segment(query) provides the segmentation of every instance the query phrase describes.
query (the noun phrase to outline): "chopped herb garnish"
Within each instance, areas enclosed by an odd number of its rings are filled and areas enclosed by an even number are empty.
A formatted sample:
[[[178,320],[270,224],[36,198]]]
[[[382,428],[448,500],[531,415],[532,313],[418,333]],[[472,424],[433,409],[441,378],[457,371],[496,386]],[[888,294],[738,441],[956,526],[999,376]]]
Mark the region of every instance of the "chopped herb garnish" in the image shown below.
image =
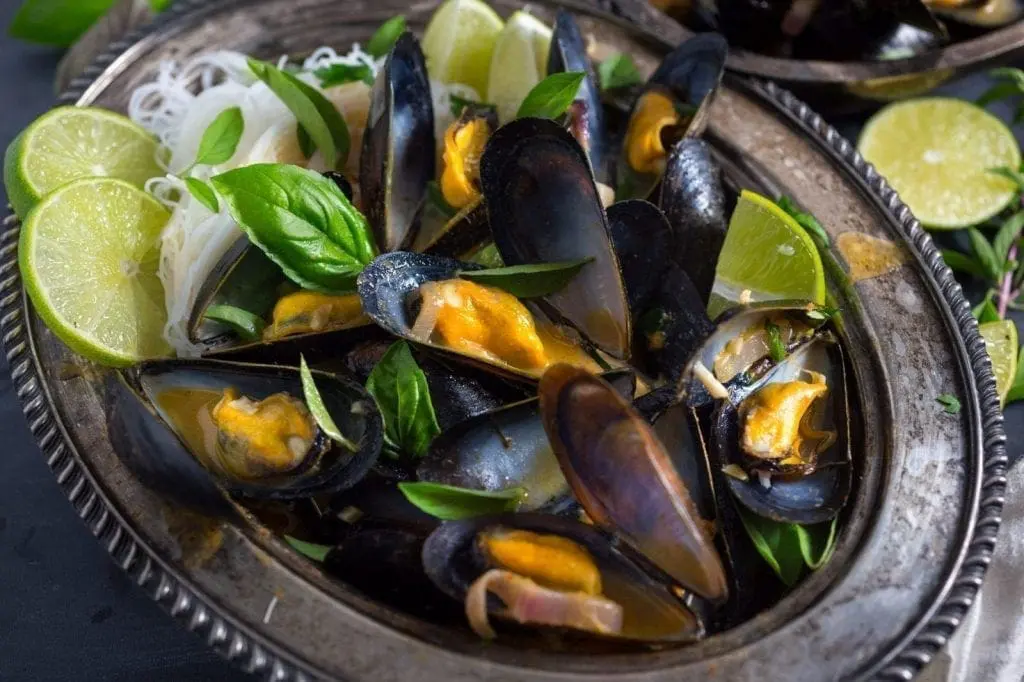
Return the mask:
[[[331,416],[317,388],[312,374],[303,356],[300,355],[300,376],[306,403],[318,426],[330,439],[354,453],[359,449],[354,443],[344,436]]]
[[[623,53],[618,53],[603,61],[598,67],[598,72],[601,90],[608,90],[626,87],[643,83],[643,79],[630,55]]]
[[[782,340],[781,335],[781,331],[778,325],[769,320],[765,324],[765,328],[768,339],[768,345],[770,354],[773,361],[777,363],[783,361],[787,354],[785,345]]]
[[[372,86],[374,81],[374,73],[370,66],[366,64],[351,65],[347,64],[333,64],[316,69],[313,73],[319,79],[321,88],[327,88],[348,83],[360,81]]]
[[[303,541],[285,534],[284,536],[285,541],[293,548],[301,554],[314,561],[319,562],[323,562],[326,556],[333,547]]]
[[[204,316],[208,319],[229,326],[238,337],[245,341],[255,341],[260,339],[265,326],[264,320],[250,311],[229,305],[216,304],[208,307]]]
[[[942,405],[948,414],[957,415],[961,410],[961,403],[956,397],[951,394],[942,394],[936,398],[936,402]]]
[[[455,520],[516,510],[526,496],[525,489],[518,487],[493,492],[463,488],[429,482],[404,482],[398,484],[399,489],[411,503],[426,513],[443,520]]]
[[[383,23],[365,45],[365,51],[377,59],[388,54],[399,38],[406,29],[407,23],[405,15],[398,15]]]

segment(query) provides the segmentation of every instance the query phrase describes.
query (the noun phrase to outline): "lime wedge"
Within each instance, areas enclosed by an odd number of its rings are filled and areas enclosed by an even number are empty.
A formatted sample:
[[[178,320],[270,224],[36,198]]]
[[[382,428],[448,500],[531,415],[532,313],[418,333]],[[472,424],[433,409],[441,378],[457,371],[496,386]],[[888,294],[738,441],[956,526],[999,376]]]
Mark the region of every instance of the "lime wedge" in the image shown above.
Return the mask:
[[[44,194],[65,183],[85,177],[115,177],[140,187],[150,178],[164,174],[156,162],[157,141],[152,135],[125,117],[103,109],[67,106],[55,109],[38,118],[11,143],[7,150],[4,161],[4,180],[10,201],[17,215],[23,219]]]
[[[540,20],[524,11],[517,11],[509,18],[494,47],[486,92],[486,100],[496,105],[500,121],[505,122],[514,119],[520,105],[527,94],[546,75],[547,63],[552,35],[552,30]]]
[[[1009,319],[979,324],[979,331],[984,341],[992,363],[993,372],[996,380],[997,390],[1001,403],[1005,401],[1016,377],[1018,360],[1018,333],[1015,323]]]
[[[166,319],[163,287],[158,277],[160,234],[170,215],[164,207],[145,192],[119,179],[92,178],[69,182],[46,196],[30,213],[20,233],[19,264],[28,294],[46,325],[71,349],[93,361],[113,366],[125,366],[146,358],[168,355],[170,348],[161,336]]]
[[[747,290],[751,302],[773,300],[798,299],[811,301],[820,305],[825,303],[824,273],[820,255],[812,239],[797,222],[769,199],[745,189],[741,194],[731,218],[725,241],[719,257],[708,309],[709,315],[714,318],[726,309],[739,303]]]
[[[482,0],[447,0],[435,11],[426,28],[422,44],[429,74],[434,78],[446,83],[462,83],[475,89],[482,97],[486,91],[490,63],[495,43],[504,25],[499,15]]]
[[[958,229],[982,222],[1003,210],[1018,193],[1013,183],[988,171],[999,166],[1017,170],[1021,162],[1021,153],[1013,133],[997,118],[971,103],[950,98],[928,97],[889,105],[873,116],[866,125],[858,142],[858,150],[891,184],[922,224],[934,229]]]

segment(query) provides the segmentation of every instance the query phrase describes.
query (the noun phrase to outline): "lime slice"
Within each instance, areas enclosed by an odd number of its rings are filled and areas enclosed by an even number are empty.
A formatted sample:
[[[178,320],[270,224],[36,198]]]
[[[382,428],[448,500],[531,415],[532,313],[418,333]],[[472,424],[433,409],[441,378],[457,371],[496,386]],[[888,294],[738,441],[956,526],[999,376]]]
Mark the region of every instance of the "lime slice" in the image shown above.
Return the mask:
[[[4,180],[10,201],[17,215],[23,219],[44,194],[65,183],[85,177],[115,177],[141,188],[149,178],[164,174],[155,161],[157,146],[156,138],[125,117],[103,109],[67,106],[55,109],[38,118],[9,145],[4,160]]]
[[[446,83],[460,83],[470,86],[483,97],[487,87],[489,67],[495,43],[504,25],[499,15],[482,0],[448,0],[435,11],[426,28],[422,44],[429,74],[434,78]]]
[[[930,97],[902,102],[887,106],[871,118],[865,127],[858,142],[858,150],[889,181],[922,224],[935,229],[958,229],[982,222],[1004,209],[1018,192],[1013,183],[987,171],[994,168],[1007,167],[1017,171],[1021,162],[1021,153],[1013,133],[997,118],[971,103],[949,98]]]
[[[999,397],[1001,402],[1005,401],[1016,377],[1018,360],[1018,333],[1015,323],[1009,319],[979,324],[979,331],[984,341],[991,360]]]
[[[28,294],[46,325],[71,349],[93,361],[120,367],[143,359],[166,355],[171,351],[161,335],[166,319],[163,288],[158,277],[160,234],[170,213],[147,193],[119,179],[93,178],[70,182],[47,195],[30,213],[20,233],[19,264]]]
[[[771,200],[752,192],[744,190],[731,217],[725,241],[717,263],[716,273],[708,308],[709,315],[714,318],[726,309],[739,303],[745,292],[749,292],[749,301],[796,299],[812,301],[820,305],[825,303],[824,273],[820,255],[812,239],[798,223]]]
[[[514,119],[520,105],[527,94],[546,74],[552,30],[540,20],[524,11],[518,11],[509,18],[495,45],[491,61],[486,96],[487,101],[496,104],[500,121],[505,122]]]

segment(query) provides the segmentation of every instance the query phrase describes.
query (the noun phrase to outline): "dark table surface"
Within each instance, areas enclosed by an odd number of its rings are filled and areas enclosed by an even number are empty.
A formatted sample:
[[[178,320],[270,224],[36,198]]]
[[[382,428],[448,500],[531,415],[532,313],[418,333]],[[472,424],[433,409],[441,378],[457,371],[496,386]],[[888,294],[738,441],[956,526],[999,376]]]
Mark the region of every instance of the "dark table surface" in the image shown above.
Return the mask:
[[[187,682],[212,679],[221,682],[249,679],[226,664],[197,638],[180,628],[124,576],[74,513],[52,477],[25,424],[4,363],[0,360],[0,529],[0,680],[22,682],[94,682]],[[29,121],[53,104],[52,78],[60,55],[56,51],[20,43],[0,34],[0,144],[5,146]],[[1024,403],[1009,409],[1007,429],[1011,436],[1011,454],[1018,455],[1022,445],[1012,436],[1024,432]],[[986,86],[983,78],[975,77],[945,88],[949,94],[974,97]],[[6,26],[21,0],[0,0],[0,27]],[[843,133],[855,140],[860,120],[836,121]],[[0,188],[0,205],[6,204]]]

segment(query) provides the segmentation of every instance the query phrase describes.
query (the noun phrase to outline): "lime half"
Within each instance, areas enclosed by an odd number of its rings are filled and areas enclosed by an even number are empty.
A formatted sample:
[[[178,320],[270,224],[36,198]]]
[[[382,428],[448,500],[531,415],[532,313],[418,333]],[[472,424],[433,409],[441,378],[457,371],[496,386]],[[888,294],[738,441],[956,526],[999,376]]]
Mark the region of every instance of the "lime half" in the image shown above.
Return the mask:
[[[990,172],[992,168],[1004,167],[1017,170],[1021,162],[1021,153],[1013,133],[998,119],[972,103],[949,98],[929,97],[889,105],[871,118],[865,127],[858,142],[858,150],[889,182],[922,223],[933,229],[957,229],[980,223],[1001,211],[1018,193],[1013,183]]]
[[[435,11],[426,28],[422,44],[429,74],[434,78],[447,83],[461,83],[473,87],[482,98],[486,91],[491,58],[495,43],[504,25],[499,15],[482,0],[448,0]]]
[[[979,331],[984,341],[992,363],[993,372],[996,380],[997,390],[1001,403],[1005,401],[1016,377],[1018,360],[1018,333],[1015,323],[1009,319],[979,324]]]
[[[719,260],[707,312],[712,318],[743,300],[756,301],[795,299],[808,300],[820,305],[825,303],[825,287],[823,266],[816,246],[805,230],[771,200],[745,189],[741,195],[731,219]]]
[[[507,122],[514,119],[521,103],[531,89],[545,77],[552,33],[552,29],[535,17],[524,11],[517,11],[508,20],[495,45],[491,60],[485,100],[496,105],[500,121]]]
[[[164,207],[145,192],[119,179],[91,178],[70,183],[47,195],[30,213],[20,233],[19,264],[28,294],[46,325],[71,349],[93,361],[120,367],[145,359],[167,355],[170,350],[162,335],[166,317],[163,288],[158,277],[160,234],[170,215]]]
[[[44,194],[65,183],[87,177],[116,177],[141,188],[149,178],[164,174],[155,161],[157,143],[154,137],[124,116],[103,109],[67,106],[55,109],[38,118],[11,143],[7,150],[4,161],[4,180],[9,198],[17,215],[23,219]]]

